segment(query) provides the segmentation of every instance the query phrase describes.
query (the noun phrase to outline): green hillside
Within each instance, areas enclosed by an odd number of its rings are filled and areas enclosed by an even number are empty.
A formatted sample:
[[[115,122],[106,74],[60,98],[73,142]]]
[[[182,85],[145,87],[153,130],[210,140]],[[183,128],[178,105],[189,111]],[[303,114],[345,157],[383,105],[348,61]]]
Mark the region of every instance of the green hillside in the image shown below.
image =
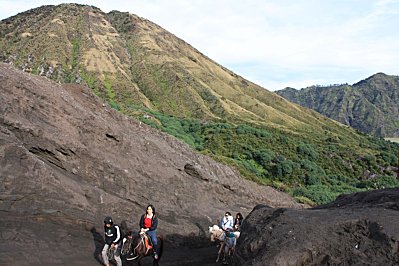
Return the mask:
[[[351,128],[324,117],[316,112],[291,103],[278,95],[246,80],[211,60],[183,41],[150,21],[131,14],[114,11],[107,14],[94,7],[72,4],[64,4],[57,6],[45,6],[22,13],[0,22],[0,59],[33,74],[42,75],[59,82],[69,82],[85,84],[116,109],[182,139],[194,148],[240,170],[244,177],[285,190],[305,202],[326,203],[341,193],[379,187],[398,186],[395,174],[398,145],[358,133]]]
[[[351,86],[347,85],[326,86],[326,87],[313,86],[299,90],[288,88],[276,92],[281,96],[293,102],[305,107],[310,108],[324,115],[356,129],[360,131],[382,137],[399,137],[399,76],[390,76],[382,73],[378,73]]]

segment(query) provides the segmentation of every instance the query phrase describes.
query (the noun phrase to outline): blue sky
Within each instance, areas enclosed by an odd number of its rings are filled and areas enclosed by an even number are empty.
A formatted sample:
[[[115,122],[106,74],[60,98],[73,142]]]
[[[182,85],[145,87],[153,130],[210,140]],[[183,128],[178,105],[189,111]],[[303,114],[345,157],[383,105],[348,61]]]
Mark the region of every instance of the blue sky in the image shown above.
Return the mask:
[[[94,5],[106,12],[117,10],[132,13],[150,20],[184,40],[212,59],[242,76],[270,90],[281,89],[288,86],[298,88],[314,85],[323,85],[347,83],[353,84],[378,72],[399,76],[399,32],[396,28],[399,24],[399,0],[273,0],[199,0],[195,1],[181,0],[136,0],[90,1],[82,0],[75,3]],[[65,3],[69,1],[56,1],[0,0],[0,20],[38,6]]]

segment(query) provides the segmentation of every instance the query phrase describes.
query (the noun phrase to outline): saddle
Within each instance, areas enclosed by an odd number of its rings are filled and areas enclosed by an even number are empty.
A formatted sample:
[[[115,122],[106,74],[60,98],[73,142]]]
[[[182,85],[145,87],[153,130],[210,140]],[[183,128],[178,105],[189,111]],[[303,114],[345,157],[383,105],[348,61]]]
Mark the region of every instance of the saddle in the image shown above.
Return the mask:
[[[149,250],[153,249],[153,246],[151,238],[145,233],[140,233],[140,234],[144,241],[146,249],[146,254]]]

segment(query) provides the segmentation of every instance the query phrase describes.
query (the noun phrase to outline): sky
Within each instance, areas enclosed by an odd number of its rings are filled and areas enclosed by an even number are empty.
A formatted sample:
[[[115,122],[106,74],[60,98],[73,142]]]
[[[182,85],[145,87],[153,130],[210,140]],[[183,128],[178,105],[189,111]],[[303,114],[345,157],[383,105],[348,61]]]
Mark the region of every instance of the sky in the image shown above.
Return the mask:
[[[399,75],[399,29],[399,0],[246,0],[114,0],[110,1],[100,0],[95,1],[79,0],[74,3],[93,5],[106,12],[113,10],[132,13],[152,21],[185,41],[213,60],[249,80],[273,91],[289,87],[298,89],[314,85],[353,84],[379,72],[391,75]],[[4,19],[26,10],[44,5],[54,5],[70,1],[45,0],[0,0],[0,19]]]

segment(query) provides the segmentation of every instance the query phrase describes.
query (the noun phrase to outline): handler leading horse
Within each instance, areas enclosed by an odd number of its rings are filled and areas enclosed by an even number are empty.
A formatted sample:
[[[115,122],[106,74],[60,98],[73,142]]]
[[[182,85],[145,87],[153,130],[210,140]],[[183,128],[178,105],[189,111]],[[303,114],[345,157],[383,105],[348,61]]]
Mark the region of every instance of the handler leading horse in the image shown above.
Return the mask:
[[[209,231],[212,243],[213,242],[218,241],[220,245],[216,262],[218,262],[223,251],[223,262],[227,261],[226,260],[226,257],[230,256],[233,251],[234,253],[234,249],[236,244],[236,239],[237,235],[229,231],[225,231],[218,226],[216,225],[211,226],[213,227],[209,227]]]

